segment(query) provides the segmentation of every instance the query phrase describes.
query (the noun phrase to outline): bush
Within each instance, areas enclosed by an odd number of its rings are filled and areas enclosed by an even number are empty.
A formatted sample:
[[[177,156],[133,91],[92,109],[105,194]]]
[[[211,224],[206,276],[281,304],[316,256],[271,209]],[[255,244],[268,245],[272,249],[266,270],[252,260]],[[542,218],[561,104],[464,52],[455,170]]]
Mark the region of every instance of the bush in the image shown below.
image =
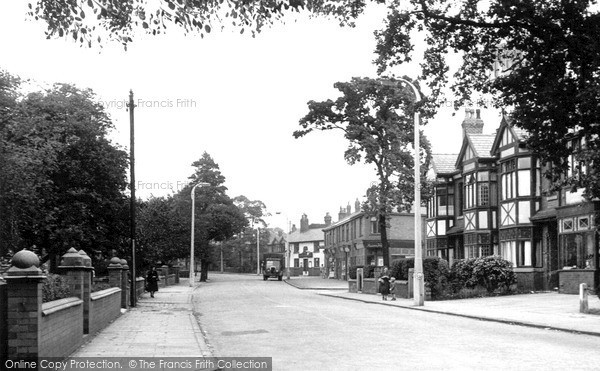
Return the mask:
[[[408,274],[410,268],[414,268],[414,258],[405,258],[401,259],[394,260],[391,264],[390,269],[390,277],[394,277],[398,280],[408,280]]]
[[[431,290],[431,296],[433,300],[444,296],[449,287],[449,279],[450,271],[447,262],[442,258],[435,256],[432,256],[423,258],[423,269],[425,282]]]
[[[66,298],[71,296],[71,294],[65,278],[63,276],[55,274],[47,274],[47,278],[43,281],[42,289],[43,303]]]
[[[374,274],[375,266],[369,265],[368,265],[364,267],[364,278],[374,278]]]
[[[501,287],[505,293],[510,291],[510,286],[516,283],[516,276],[509,261],[505,260],[498,256],[487,256],[485,257],[477,258],[473,264],[473,275],[479,284],[487,289],[488,293],[492,293]]]
[[[354,266],[350,266],[349,269],[348,274],[350,279],[357,279],[357,269],[364,267],[361,265],[357,265],[359,266],[352,265]]]
[[[464,288],[472,289],[477,286],[477,280],[473,274],[473,269],[474,263],[476,259],[467,259],[465,260],[459,260],[455,262],[452,266],[449,279],[451,284],[452,290],[455,294]]]

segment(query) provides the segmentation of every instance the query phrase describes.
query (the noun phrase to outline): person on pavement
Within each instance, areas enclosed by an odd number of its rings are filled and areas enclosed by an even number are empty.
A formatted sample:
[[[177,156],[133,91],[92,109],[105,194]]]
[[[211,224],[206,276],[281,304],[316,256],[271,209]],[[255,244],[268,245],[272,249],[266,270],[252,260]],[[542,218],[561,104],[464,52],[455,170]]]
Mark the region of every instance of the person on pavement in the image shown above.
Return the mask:
[[[382,271],[378,280],[379,282],[379,291],[382,295],[382,300],[387,300],[390,290],[390,278],[388,272],[388,268],[384,266]]]
[[[147,287],[147,291],[150,292],[152,298],[154,298],[154,293],[158,291],[158,285],[159,277],[158,272],[157,272],[155,267],[153,266],[148,273],[146,279]]]

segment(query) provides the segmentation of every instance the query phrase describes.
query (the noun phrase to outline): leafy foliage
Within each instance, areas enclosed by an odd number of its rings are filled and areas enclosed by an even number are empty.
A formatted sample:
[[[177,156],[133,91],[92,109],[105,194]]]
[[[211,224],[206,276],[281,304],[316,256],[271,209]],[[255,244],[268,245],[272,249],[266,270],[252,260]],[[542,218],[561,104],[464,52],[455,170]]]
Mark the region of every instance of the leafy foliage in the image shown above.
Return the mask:
[[[125,198],[127,158],[126,153],[107,139],[112,123],[90,89],[83,90],[67,84],[57,84],[45,91],[33,92],[17,100],[11,89],[14,80],[5,74],[0,77],[5,115],[0,128],[0,170],[3,176],[0,182],[0,231],[1,249],[3,254],[9,250],[17,251],[24,247],[32,248],[46,260],[51,258],[51,270],[56,262],[53,258],[61,255],[69,248],[84,249],[93,259],[121,246],[127,229],[127,203]]]
[[[248,223],[243,212],[235,205],[233,201],[226,193],[227,188],[224,186],[225,178],[221,173],[218,165],[208,153],[204,152],[201,158],[193,163],[196,172],[189,177],[191,182],[176,195],[174,201],[178,210],[191,210],[191,192],[193,185],[202,182],[210,185],[196,188],[195,199],[195,249],[198,253],[201,265],[201,281],[206,281],[210,259],[211,241],[223,241],[242,231]],[[191,225],[191,213],[185,212],[187,220],[186,224]],[[192,232],[188,228],[188,235]]]
[[[404,258],[402,259],[398,259],[393,261],[390,267],[390,277],[394,277],[398,280],[408,280],[409,269],[414,268],[414,258]]]
[[[386,231],[387,217],[393,210],[409,211],[414,199],[414,161],[413,157],[414,119],[413,113],[417,110],[422,111],[425,121],[430,115],[429,106],[421,101],[415,102],[414,93],[408,89],[399,88],[399,82],[393,79],[354,78],[349,82],[337,82],[334,86],[343,94],[334,101],[330,100],[320,102],[308,101],[309,113],[299,121],[301,128],[293,133],[295,138],[299,138],[313,131],[341,130],[349,144],[343,156],[350,165],[361,162],[375,166],[378,183],[367,191],[368,201],[362,206],[368,214],[379,217],[380,232],[383,249],[384,265],[389,265],[389,244]],[[420,134],[421,160],[425,165],[421,174],[425,174],[430,158],[430,145],[425,136]],[[425,182],[424,175],[421,180]]]
[[[430,289],[432,299],[441,298],[449,285],[448,277],[450,272],[448,262],[440,257],[432,256],[423,258],[423,269],[425,281]]]
[[[139,202],[136,220],[137,233],[138,239],[136,240],[139,252],[140,265],[144,270],[151,266],[158,264],[168,264],[179,258],[186,258],[189,254],[189,228],[184,211],[176,207],[176,203],[174,197],[168,196],[159,198],[153,197],[146,201]]]
[[[331,1],[327,0],[193,0],[162,0],[156,1],[136,0],[38,0],[30,3],[28,15],[33,18],[45,20],[48,25],[46,33],[47,37],[71,38],[84,45],[101,44],[102,38],[108,33],[111,39],[117,40],[125,46],[132,41],[136,34],[143,33],[154,35],[165,33],[168,27],[177,27],[186,33],[209,34],[215,25],[223,25],[227,19],[241,34],[248,30],[253,36],[264,28],[283,18],[287,13],[305,11],[315,15],[329,15],[335,17],[344,25],[352,25],[352,19],[360,14],[365,4],[362,0]]]
[[[377,33],[378,68],[382,73],[390,67],[412,60],[415,41],[411,36],[415,30],[421,30],[427,44],[422,67],[422,80],[426,80],[432,89],[432,97],[437,101],[441,91],[449,82],[447,56],[454,52],[463,59],[450,85],[456,97],[455,107],[464,105],[474,92],[493,95],[494,106],[512,109],[511,116],[516,125],[528,131],[527,145],[541,158],[543,163],[552,163],[545,174],[558,186],[583,187],[587,197],[592,199],[600,196],[600,180],[595,161],[600,155],[600,107],[597,103],[600,99],[600,14],[594,0],[542,1],[493,0],[488,2],[443,0],[410,0],[410,6],[400,8],[400,0],[389,2],[389,12],[385,28]],[[587,174],[576,174],[567,178],[569,165],[565,160],[571,154],[575,155],[580,166],[587,165]],[[568,145],[574,134],[586,140],[585,147]]]
[[[505,260],[498,256],[487,256],[476,259],[473,264],[473,275],[480,285],[486,288],[489,293],[493,293],[498,289],[502,289],[505,291],[509,291],[511,287],[516,281],[516,276],[509,261]]]
[[[69,287],[67,283],[67,279],[61,275],[55,274],[48,274],[42,285],[42,302],[48,302],[65,298],[70,297],[70,292]]]

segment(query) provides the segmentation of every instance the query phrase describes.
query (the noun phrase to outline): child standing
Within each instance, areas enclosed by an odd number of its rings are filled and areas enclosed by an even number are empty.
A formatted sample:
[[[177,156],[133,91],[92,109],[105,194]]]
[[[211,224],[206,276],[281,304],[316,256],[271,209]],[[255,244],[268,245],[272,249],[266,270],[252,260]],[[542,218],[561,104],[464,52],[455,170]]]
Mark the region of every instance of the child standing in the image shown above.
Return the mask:
[[[392,301],[395,301],[396,299],[395,295],[396,293],[395,289],[396,289],[396,281],[394,277],[391,277],[390,280],[390,293],[392,296]]]

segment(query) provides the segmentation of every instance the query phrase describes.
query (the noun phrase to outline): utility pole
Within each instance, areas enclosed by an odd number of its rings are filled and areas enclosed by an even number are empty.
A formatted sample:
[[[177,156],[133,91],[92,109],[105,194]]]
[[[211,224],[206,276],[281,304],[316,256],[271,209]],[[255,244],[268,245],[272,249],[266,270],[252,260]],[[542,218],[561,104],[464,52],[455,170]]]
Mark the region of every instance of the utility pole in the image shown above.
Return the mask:
[[[130,188],[131,192],[130,207],[130,229],[131,251],[131,274],[130,297],[131,306],[136,307],[137,292],[136,287],[136,256],[135,252],[136,246],[136,217],[135,174],[134,127],[134,109],[135,107],[133,97],[133,91],[131,89],[129,95],[129,102],[128,106],[130,118]]]

